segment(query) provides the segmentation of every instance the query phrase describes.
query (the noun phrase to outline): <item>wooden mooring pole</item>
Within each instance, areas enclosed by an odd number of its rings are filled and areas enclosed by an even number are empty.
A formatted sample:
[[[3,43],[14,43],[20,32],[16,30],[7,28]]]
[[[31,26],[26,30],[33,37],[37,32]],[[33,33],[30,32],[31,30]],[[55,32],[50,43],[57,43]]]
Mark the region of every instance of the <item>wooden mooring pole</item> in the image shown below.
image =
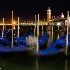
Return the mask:
[[[66,57],[68,53],[68,30],[69,18],[69,11],[67,11],[67,29],[66,40]]]
[[[18,18],[18,38],[19,36],[19,16]]]
[[[3,19],[3,27],[2,34],[2,38],[4,35],[4,17]]]
[[[12,13],[12,42],[11,46],[13,49],[13,10]]]
[[[38,44],[39,46],[38,42],[39,32],[39,15],[38,13],[38,18],[37,29],[37,46],[36,50],[38,53],[38,49],[39,47]]]

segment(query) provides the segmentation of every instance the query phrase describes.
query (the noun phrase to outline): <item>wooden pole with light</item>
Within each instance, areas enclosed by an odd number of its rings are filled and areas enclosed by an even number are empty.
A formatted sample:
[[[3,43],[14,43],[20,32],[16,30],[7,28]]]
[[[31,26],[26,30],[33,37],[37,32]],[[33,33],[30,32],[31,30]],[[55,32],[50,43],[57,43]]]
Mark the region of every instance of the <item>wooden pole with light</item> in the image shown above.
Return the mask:
[[[38,44],[39,46],[38,42],[39,32],[39,15],[38,13],[38,17],[37,28],[37,46],[36,50],[38,53],[38,47],[39,49]]]
[[[53,41],[53,15],[52,17],[52,43]]]
[[[13,49],[13,10],[12,13],[12,42],[11,46]]]
[[[43,21],[42,23],[42,37],[43,35]]]
[[[19,16],[18,18],[18,38],[19,36]]]
[[[3,19],[3,27],[2,34],[2,38],[4,35],[4,17]]]
[[[35,37],[36,25],[36,14],[35,17],[35,22],[34,33],[34,37]]]
[[[68,29],[69,17],[69,11],[67,11],[67,29],[66,40],[66,57],[68,53]]]

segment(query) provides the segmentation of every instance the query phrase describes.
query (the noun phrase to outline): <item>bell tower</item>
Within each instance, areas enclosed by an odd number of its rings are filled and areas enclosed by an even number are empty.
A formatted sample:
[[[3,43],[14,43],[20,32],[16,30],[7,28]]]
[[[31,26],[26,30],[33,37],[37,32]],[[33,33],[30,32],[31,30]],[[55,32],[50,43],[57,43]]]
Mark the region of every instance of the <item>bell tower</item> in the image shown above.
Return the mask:
[[[51,18],[51,11],[50,7],[48,7],[47,14],[47,20],[48,22]]]

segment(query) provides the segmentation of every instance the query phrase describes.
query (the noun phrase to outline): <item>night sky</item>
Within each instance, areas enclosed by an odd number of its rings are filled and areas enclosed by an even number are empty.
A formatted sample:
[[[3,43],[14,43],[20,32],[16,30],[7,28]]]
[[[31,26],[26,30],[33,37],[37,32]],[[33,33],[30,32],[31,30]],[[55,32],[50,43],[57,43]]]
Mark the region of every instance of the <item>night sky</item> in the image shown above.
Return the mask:
[[[63,12],[65,15],[65,17],[68,9],[70,12],[70,6],[69,2],[70,4],[69,0],[1,0],[0,3],[0,20],[4,17],[7,21],[7,19],[11,19],[11,12],[13,9],[14,13],[14,17],[16,20],[18,16],[19,16],[21,20],[34,20],[34,15],[37,15],[39,12],[40,16],[40,20],[41,18],[43,21],[44,17],[46,20],[46,11],[48,7],[51,7],[52,13],[52,15],[59,16],[61,16],[59,15]]]

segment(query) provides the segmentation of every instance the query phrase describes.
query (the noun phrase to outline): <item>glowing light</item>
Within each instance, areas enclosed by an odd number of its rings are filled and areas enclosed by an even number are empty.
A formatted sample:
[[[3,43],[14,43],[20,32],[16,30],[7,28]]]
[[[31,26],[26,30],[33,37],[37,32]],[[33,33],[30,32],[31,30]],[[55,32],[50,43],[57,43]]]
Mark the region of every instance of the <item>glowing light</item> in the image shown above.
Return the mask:
[[[12,24],[14,27],[16,24],[16,22],[14,20]]]
[[[13,25],[16,25],[16,22],[14,20]]]
[[[15,34],[14,33],[14,35],[15,35]]]
[[[60,22],[56,24],[59,26],[60,24]]]

